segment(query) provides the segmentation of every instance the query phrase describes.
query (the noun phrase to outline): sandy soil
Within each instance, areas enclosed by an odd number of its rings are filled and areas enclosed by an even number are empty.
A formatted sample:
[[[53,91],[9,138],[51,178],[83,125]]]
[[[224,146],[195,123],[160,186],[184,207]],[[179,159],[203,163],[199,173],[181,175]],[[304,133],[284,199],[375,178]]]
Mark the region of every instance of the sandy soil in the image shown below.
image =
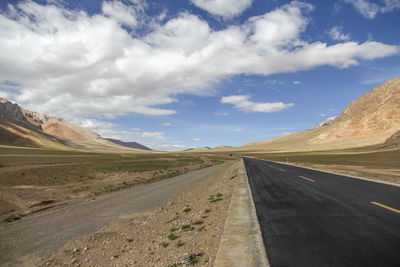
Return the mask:
[[[194,185],[187,186],[177,193],[173,199],[154,210],[138,213],[120,218],[98,232],[78,238],[67,243],[63,248],[59,249],[47,258],[24,258],[24,265],[29,266],[173,266],[188,266],[194,264],[201,266],[212,266],[213,264],[223,230],[225,220],[237,173],[238,163],[224,168]]]

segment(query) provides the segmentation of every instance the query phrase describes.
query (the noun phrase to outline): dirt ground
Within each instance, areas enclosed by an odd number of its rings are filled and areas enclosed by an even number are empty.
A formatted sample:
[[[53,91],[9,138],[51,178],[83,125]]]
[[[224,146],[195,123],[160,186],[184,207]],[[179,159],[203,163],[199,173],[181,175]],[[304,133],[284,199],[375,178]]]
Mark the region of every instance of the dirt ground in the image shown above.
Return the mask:
[[[78,238],[69,242],[62,248],[53,253],[50,257],[41,259],[32,257],[23,259],[24,266],[187,266],[191,265],[206,266],[213,266],[219,243],[223,230],[239,164],[237,163],[222,169],[194,185],[184,187],[176,194],[172,200],[154,210],[143,212],[120,218],[98,232]]]
[[[153,155],[109,155],[105,154],[75,155],[30,155],[30,157],[23,155],[6,155],[0,155],[0,223],[15,221],[32,214],[68,204],[81,202],[87,200],[95,199],[99,196],[139,185],[146,184],[217,164],[224,161],[218,159],[199,156],[178,157],[173,154]]]

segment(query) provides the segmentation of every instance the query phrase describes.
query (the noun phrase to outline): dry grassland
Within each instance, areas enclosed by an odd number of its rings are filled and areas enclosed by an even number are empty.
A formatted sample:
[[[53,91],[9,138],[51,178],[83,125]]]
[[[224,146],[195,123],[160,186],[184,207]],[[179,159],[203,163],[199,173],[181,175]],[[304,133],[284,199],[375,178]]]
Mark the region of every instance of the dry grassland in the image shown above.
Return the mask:
[[[184,153],[151,153],[135,154],[89,153],[40,149],[0,147],[0,220],[4,222],[17,220],[27,215],[43,210],[70,203],[96,198],[97,196],[131,187],[153,182],[182,174],[191,171],[221,163],[230,158],[225,155],[207,155]]]

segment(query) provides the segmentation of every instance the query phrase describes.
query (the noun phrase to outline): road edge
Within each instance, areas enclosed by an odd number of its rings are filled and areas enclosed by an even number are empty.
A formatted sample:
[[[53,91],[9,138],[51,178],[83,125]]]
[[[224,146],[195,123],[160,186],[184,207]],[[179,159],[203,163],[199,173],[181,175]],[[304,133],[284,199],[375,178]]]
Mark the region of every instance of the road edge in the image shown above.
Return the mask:
[[[228,214],[225,223],[223,232],[217,252],[214,267],[238,266],[262,266],[269,267],[269,264],[256,212],[255,206],[253,200],[243,159],[241,159],[236,182],[228,210]]]
[[[368,178],[361,177],[357,176],[353,176],[339,173],[332,172],[314,168],[297,165],[288,163],[275,161],[264,159],[255,158],[255,159],[262,160],[267,162],[271,162],[289,166],[297,167],[322,172],[330,174],[338,175],[355,179],[364,180],[366,181],[378,183],[400,187],[400,184],[393,183],[391,182],[376,180]]]

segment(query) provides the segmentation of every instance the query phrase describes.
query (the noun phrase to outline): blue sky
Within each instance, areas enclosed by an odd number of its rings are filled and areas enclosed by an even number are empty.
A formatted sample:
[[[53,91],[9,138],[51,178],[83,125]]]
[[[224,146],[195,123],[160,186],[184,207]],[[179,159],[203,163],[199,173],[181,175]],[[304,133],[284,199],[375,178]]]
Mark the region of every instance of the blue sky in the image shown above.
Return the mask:
[[[227,145],[238,146],[251,142],[266,140],[288,133],[308,129],[331,117],[337,116],[349,103],[385,81],[400,76],[400,36],[398,28],[400,24],[400,0],[334,0],[330,1],[238,0],[127,0],[123,1],[65,0],[0,1],[0,95],[29,109],[61,117],[96,131],[103,136],[128,141],[136,141],[158,150],[180,150],[192,147]]]

